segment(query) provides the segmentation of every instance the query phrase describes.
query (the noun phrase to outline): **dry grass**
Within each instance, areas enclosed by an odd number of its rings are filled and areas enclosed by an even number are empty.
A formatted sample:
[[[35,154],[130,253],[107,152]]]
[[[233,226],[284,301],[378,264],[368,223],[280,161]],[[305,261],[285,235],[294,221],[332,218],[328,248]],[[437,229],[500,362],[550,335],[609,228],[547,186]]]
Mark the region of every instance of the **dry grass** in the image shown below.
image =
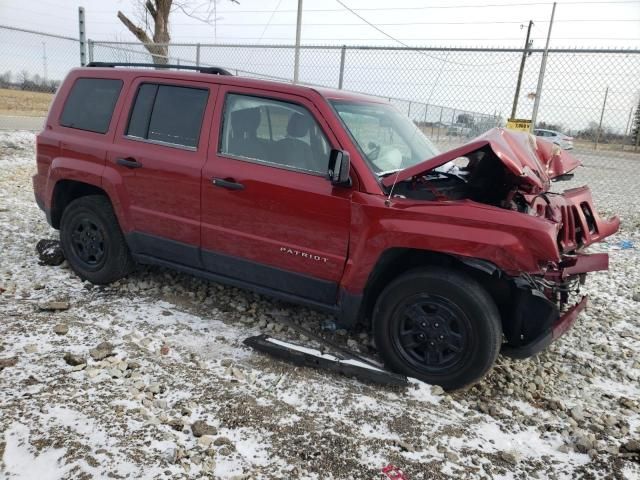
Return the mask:
[[[53,97],[52,93],[35,92],[6,89],[0,89],[0,115],[30,116],[34,116],[38,117],[46,115]]]

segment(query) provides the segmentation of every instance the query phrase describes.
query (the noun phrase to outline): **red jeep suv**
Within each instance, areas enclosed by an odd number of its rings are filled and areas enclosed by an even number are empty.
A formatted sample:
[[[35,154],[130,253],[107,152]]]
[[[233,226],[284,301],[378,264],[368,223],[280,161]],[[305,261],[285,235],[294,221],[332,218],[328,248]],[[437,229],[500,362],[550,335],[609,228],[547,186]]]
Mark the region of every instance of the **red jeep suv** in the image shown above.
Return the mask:
[[[441,154],[420,129],[385,101],[348,92],[236,77],[216,68],[182,71],[166,69],[122,68],[120,64],[96,64],[71,71],[55,96],[43,131],[37,136],[37,173],[33,179],[36,200],[52,226],[59,230],[63,251],[72,269],[82,278],[99,285],[127,276],[137,263],[160,265],[312,307],[336,315],[339,324],[347,328],[359,322],[372,328],[378,352],[391,369],[446,388],[459,388],[478,380],[491,368],[499,352],[519,358],[534,355],[567,330],[587,303],[575,295],[587,272],[608,269],[607,254],[585,254],[583,248],[618,231],[619,219],[604,220],[596,213],[588,187],[551,193],[552,182],[568,178],[579,163],[573,156],[532,135],[495,129],[453,150]]]

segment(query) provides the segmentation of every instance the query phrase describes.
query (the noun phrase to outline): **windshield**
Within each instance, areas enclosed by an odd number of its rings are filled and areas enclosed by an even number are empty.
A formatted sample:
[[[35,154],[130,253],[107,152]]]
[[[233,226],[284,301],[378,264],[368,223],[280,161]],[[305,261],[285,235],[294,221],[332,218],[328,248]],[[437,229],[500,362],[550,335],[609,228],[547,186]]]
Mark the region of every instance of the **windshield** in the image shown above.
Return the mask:
[[[411,120],[389,104],[365,103],[356,103],[332,100],[332,104],[363,155],[377,175],[381,177],[409,167],[436,156],[439,152],[433,144]]]

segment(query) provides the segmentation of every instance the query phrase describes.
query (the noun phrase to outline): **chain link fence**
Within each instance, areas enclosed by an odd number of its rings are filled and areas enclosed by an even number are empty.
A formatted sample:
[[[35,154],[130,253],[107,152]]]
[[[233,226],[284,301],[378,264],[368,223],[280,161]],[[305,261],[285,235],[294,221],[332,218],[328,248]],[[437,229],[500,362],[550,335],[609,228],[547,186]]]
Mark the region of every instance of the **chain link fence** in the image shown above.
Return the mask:
[[[430,137],[443,148],[459,144],[495,126],[504,126],[511,115],[522,56],[526,58],[516,112],[516,118],[531,118],[543,53],[542,49],[486,48],[406,48],[359,46],[303,46],[300,50],[299,83],[343,89],[385,98],[409,116]],[[609,182],[613,194],[625,186],[634,188],[639,178],[640,154],[640,50],[586,49],[550,49],[543,81],[542,93],[535,127],[561,132],[563,136],[572,137],[573,146],[591,170],[594,182]],[[8,90],[53,92],[68,70],[79,65],[81,45],[77,39],[0,26],[0,116],[11,110],[2,99]],[[289,45],[169,44],[167,48],[166,63],[223,67],[238,75],[287,82],[293,81],[295,47]],[[88,61],[153,63],[153,57],[140,42],[89,41],[86,45]],[[613,170],[618,172],[617,181],[608,180]]]

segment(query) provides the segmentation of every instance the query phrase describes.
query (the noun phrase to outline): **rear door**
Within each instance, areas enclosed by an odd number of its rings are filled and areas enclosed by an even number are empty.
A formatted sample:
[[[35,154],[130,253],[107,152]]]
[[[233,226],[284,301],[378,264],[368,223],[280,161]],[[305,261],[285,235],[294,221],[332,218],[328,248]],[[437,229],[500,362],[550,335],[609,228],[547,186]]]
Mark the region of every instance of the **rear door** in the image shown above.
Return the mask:
[[[200,189],[201,171],[206,159],[208,136],[217,86],[199,82],[177,81],[152,78],[138,78],[130,89],[127,101],[131,111],[122,115],[113,149],[108,159],[108,169],[120,182],[119,197],[128,216],[129,231],[125,232],[133,253],[169,260],[183,265],[199,267],[200,227]]]
[[[325,121],[310,101],[301,97],[252,89],[222,86],[215,114],[216,122],[221,121],[221,128],[213,129],[208,160],[203,171],[202,184],[202,257],[205,268],[212,272],[326,304],[335,304],[338,284],[345,266],[349,237],[351,188],[335,187],[326,179],[330,149],[340,147]]]

